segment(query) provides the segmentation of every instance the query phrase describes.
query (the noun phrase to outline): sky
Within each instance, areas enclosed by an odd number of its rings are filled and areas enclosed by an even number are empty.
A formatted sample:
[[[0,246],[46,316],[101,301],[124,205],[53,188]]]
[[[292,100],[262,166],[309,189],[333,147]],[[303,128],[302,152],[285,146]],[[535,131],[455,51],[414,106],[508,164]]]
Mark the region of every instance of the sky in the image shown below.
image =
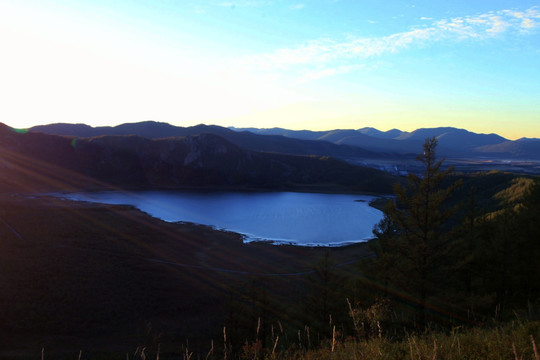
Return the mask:
[[[540,137],[540,0],[461,0],[445,1],[423,0],[152,0],[81,1],[77,0],[0,0],[0,121],[17,129],[58,122],[79,123],[100,126],[151,120],[187,127],[202,123],[223,126],[322,130],[373,127],[381,130],[398,129],[408,131],[423,127],[453,126],[481,133],[497,133],[507,138]]]

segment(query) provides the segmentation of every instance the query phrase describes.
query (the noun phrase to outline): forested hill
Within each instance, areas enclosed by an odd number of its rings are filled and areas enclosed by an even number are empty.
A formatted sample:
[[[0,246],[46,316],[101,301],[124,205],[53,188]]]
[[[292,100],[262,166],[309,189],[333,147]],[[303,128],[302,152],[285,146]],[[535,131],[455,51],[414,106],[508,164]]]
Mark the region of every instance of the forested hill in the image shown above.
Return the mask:
[[[331,191],[353,191],[379,193],[390,193],[396,178],[382,171],[350,165],[342,161],[326,157],[300,156],[257,152],[243,149],[220,136],[213,134],[203,134],[172,138],[150,139],[137,136],[106,136],[83,138],[50,135],[41,133],[16,131],[5,125],[0,125],[0,165],[2,169],[0,183],[3,189],[61,189],[69,184],[75,187],[93,188],[111,185],[119,187],[144,188],[219,187],[238,188]]]

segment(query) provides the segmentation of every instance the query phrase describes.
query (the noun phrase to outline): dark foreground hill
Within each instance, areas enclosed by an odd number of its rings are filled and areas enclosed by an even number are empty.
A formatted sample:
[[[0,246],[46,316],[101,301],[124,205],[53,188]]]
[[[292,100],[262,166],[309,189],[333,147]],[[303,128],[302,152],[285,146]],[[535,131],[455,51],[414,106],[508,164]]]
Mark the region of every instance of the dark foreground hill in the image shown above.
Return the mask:
[[[294,190],[357,191],[361,192],[390,193],[395,178],[381,171],[350,165],[343,161],[325,157],[301,156],[256,152],[243,149],[215,134],[203,134],[172,138],[150,139],[137,136],[106,136],[87,138],[77,138],[30,132],[21,134],[2,124],[0,128],[0,166],[5,170],[1,172],[0,185],[6,190],[23,189],[34,190],[64,190],[68,183],[75,187],[90,188],[102,187],[107,184],[125,188],[159,188],[170,189],[186,187],[207,187]]]
[[[319,306],[328,299],[323,296],[329,288],[337,292],[331,305],[348,314],[347,302],[339,290],[345,288],[344,278],[360,280],[358,264],[372,255],[366,243],[340,248],[313,248],[268,245],[257,243],[244,244],[239,235],[192,224],[168,223],[153,218],[131,207],[74,202],[39,196],[26,197],[0,193],[0,324],[0,358],[39,358],[39,350],[45,348],[45,358],[74,359],[81,349],[85,358],[124,358],[126,353],[132,354],[139,345],[155,353],[159,343],[162,358],[180,359],[186,345],[203,359],[214,343],[214,359],[222,359],[223,330],[226,326],[227,341],[242,345],[255,337],[258,320],[278,319],[272,323],[283,344],[295,344],[299,330],[306,345],[306,324],[310,324],[321,315]],[[487,174],[485,178],[466,179],[465,186],[482,189],[477,196],[488,197],[514,180],[512,174]],[[347,295],[364,296],[365,288],[360,286]],[[329,268],[324,268],[326,253],[331,260]],[[316,340],[316,333],[311,326],[312,341]],[[352,325],[350,317],[346,316],[346,324]],[[371,283],[370,291],[378,286]],[[273,343],[266,343],[270,351]],[[330,349],[329,342],[322,345]],[[483,194],[489,188],[491,194]]]
[[[267,291],[278,297],[292,301],[301,296],[315,263],[328,251],[339,264],[360,260],[367,252],[366,244],[341,248],[311,248],[257,244],[243,244],[239,235],[194,225],[167,223],[153,218],[131,207],[79,203],[47,198],[27,198],[10,195],[0,195],[0,236],[2,248],[0,261],[0,358],[39,358],[39,352],[44,346],[47,359],[59,352],[69,352],[68,358],[82,350],[86,353],[93,351],[119,352],[124,358],[127,351],[133,353],[137,346],[155,347],[160,342],[163,351],[180,351],[180,346],[189,343],[191,348],[208,351],[212,338],[218,343],[228,316],[230,298],[240,298],[247,290],[246,285],[255,278],[265,282]]]

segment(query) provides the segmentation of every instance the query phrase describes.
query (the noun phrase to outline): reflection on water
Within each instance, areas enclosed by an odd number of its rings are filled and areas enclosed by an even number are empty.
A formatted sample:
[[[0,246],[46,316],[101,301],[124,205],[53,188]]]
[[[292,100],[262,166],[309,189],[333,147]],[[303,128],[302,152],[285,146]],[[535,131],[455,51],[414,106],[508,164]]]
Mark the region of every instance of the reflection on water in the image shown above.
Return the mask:
[[[203,224],[244,234],[247,241],[263,240],[278,243],[292,243],[300,245],[340,246],[348,243],[364,241],[372,237],[372,228],[382,217],[382,212],[370,207],[368,203],[374,197],[359,195],[327,194],[282,192],[247,193],[237,192],[185,192],[163,191],[146,191],[142,192],[103,192],[63,194],[62,197],[74,200],[114,204],[132,205],[153,216],[170,222],[179,221]]]

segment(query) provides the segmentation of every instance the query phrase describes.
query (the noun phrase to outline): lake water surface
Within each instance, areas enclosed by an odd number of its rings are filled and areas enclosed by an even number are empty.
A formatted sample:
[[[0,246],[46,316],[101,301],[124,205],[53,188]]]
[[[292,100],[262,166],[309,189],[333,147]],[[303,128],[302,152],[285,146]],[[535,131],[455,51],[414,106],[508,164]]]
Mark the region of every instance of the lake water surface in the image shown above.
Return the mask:
[[[365,241],[371,238],[373,226],[383,218],[383,213],[369,206],[368,202],[375,197],[358,195],[279,192],[252,193],[248,192],[189,192],[167,191],[144,191],[140,192],[100,192],[61,194],[62,197],[74,200],[111,204],[120,204],[131,205],[153,216],[169,222],[181,221],[208,225],[217,228],[237,232],[245,235],[245,241],[269,241],[275,243],[287,243],[306,246],[340,246],[352,243]]]

